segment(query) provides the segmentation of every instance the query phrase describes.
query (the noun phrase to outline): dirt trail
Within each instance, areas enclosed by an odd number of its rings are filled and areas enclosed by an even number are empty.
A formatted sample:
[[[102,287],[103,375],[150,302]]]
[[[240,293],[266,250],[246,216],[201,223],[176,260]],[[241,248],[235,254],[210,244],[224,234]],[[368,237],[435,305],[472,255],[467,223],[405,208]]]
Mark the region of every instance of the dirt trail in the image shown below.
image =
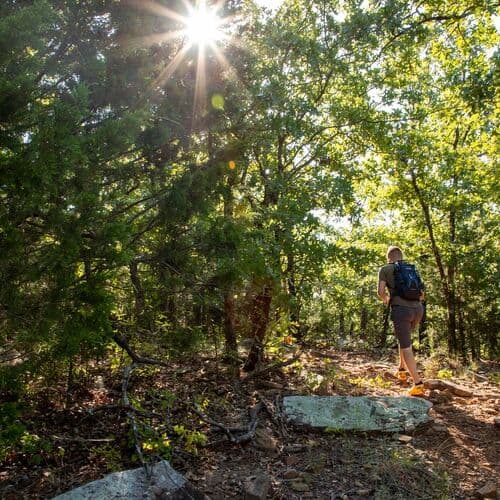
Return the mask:
[[[180,362],[153,374],[144,371],[132,379],[130,389],[146,410],[157,410],[162,406],[172,424],[183,424],[185,428],[207,433],[207,446],[197,446],[197,454],[188,453],[179,439],[173,458],[173,465],[195,485],[213,499],[242,498],[245,484],[257,476],[270,479],[269,499],[348,499],[365,498],[382,499],[465,498],[474,496],[479,489],[499,476],[499,431],[495,424],[499,406],[498,367],[485,363],[453,380],[474,392],[471,398],[456,397],[447,391],[428,391],[427,396],[433,403],[431,411],[435,423],[405,436],[358,435],[298,431],[284,424],[279,413],[280,397],[290,394],[348,395],[404,395],[406,390],[393,376],[395,365],[393,352],[377,357],[367,353],[339,352],[314,349],[303,353],[300,361],[259,379],[244,384],[228,374],[228,370],[212,360],[197,358]],[[41,395],[31,419],[38,435],[52,443],[52,450],[42,455],[42,462],[36,465],[23,455],[12,456],[0,469],[0,496],[5,499],[46,498],[102,476],[110,471],[138,467],[131,459],[131,446],[124,415],[115,407],[106,407],[120,402],[120,373],[106,377],[100,367],[98,386],[74,394],[75,401],[85,401],[67,410],[62,409],[63,396]],[[202,403],[209,418],[228,427],[246,425],[248,409],[260,401],[266,402],[267,411],[259,413],[259,425],[255,438],[247,444],[232,444],[192,412],[193,398]],[[422,368],[424,374],[433,376],[444,367],[428,359]],[[445,369],[440,375],[451,375]]]

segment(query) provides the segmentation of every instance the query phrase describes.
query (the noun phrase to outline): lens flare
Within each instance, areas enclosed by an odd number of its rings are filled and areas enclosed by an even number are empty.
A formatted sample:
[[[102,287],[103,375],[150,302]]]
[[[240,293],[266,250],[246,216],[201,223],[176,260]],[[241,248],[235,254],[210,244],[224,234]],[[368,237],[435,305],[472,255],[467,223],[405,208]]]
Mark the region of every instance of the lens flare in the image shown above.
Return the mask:
[[[192,10],[185,21],[186,25],[185,32],[191,44],[204,46],[213,44],[222,38],[222,33],[220,29],[221,24],[221,20],[216,14],[215,10],[209,10],[204,3]]]

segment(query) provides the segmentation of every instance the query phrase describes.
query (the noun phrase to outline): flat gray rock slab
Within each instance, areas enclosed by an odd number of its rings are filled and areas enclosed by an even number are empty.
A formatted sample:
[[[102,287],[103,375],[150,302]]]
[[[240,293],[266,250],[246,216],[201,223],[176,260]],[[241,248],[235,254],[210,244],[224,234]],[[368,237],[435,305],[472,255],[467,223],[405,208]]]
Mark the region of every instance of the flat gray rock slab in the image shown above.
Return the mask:
[[[178,500],[186,499],[202,500],[208,498],[196,489],[180,474],[173,469],[167,461],[162,461],[153,466],[151,478],[147,478],[143,467],[139,468],[110,474],[99,480],[94,481],[55,497],[53,500],[116,500],[155,499],[161,497]]]
[[[390,433],[410,431],[421,425],[430,421],[429,410],[433,404],[424,399],[407,397],[343,396],[288,396],[283,398],[283,407],[285,415],[290,422],[296,425],[321,429],[331,429],[337,431],[352,431],[383,432]]]

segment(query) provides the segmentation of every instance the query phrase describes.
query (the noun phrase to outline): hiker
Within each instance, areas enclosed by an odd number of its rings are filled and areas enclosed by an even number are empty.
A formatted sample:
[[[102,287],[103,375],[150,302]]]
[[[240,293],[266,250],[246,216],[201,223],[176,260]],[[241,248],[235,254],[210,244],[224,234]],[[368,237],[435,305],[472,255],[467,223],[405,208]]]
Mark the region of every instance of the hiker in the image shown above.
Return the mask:
[[[406,263],[403,259],[403,252],[399,247],[390,246],[387,251],[387,264],[380,268],[378,279],[378,295],[385,305],[391,308],[391,317],[394,327],[394,331],[399,343],[399,351],[400,359],[397,377],[400,381],[406,381],[407,377],[406,368],[413,379],[413,385],[408,392],[409,396],[424,396],[423,382],[418,373],[412,348],[411,335],[412,330],[416,328],[422,319],[423,315],[423,307],[421,302],[424,297],[424,286],[413,265]],[[388,288],[390,294],[386,293]],[[402,284],[406,280],[406,285]]]

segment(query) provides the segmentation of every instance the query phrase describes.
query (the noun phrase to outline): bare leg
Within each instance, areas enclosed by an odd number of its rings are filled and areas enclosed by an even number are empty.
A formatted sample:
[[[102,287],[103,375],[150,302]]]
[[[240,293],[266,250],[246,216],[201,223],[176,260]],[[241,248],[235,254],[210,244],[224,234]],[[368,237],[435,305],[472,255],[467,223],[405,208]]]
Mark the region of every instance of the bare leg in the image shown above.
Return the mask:
[[[404,363],[409,371],[414,383],[417,384],[421,382],[421,379],[418,373],[416,364],[412,349],[411,347],[400,349],[400,350],[404,359]]]
[[[399,360],[400,358],[399,365],[399,370],[404,370],[406,367],[404,360],[404,358],[403,353],[401,348],[399,348]]]

